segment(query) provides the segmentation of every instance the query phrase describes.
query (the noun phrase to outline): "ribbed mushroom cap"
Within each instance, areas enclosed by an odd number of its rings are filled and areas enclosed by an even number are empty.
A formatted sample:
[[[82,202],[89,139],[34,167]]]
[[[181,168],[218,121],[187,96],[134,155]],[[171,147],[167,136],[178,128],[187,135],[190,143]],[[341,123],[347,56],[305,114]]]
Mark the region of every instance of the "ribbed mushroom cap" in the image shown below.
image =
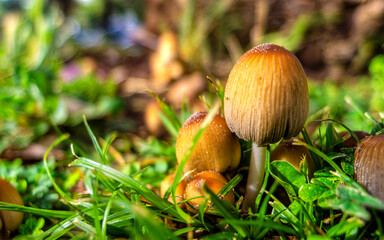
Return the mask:
[[[231,71],[225,88],[224,107],[225,118],[230,129],[243,139],[250,140],[259,145],[263,145],[277,142],[282,138],[288,139],[297,135],[303,127],[307,118],[309,107],[309,102],[307,80],[306,75],[301,64],[294,54],[282,47],[272,44],[263,44],[253,48],[244,54],[237,62]]]
[[[224,172],[231,168],[236,168],[239,163],[241,155],[241,151],[239,142],[235,135],[230,131],[224,119],[218,115],[216,115],[205,130],[199,140],[188,160],[184,168],[184,171],[193,171],[198,172],[207,170],[211,170],[219,172]],[[187,153],[192,144],[194,136],[196,135],[207,114],[206,112],[197,112],[189,117],[180,129],[176,142],[176,156],[179,163],[181,162],[183,158]]]
[[[355,152],[355,180],[361,185],[370,193],[374,196],[380,199],[384,202],[384,135],[368,136],[362,140],[358,146]]]

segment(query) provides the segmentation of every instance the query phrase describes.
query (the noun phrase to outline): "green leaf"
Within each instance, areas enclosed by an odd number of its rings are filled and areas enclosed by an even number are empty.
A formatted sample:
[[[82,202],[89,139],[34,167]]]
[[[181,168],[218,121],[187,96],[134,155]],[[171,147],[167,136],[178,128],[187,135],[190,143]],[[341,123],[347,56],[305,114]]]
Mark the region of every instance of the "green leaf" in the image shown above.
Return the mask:
[[[328,237],[333,238],[337,236],[340,236],[355,231],[360,228],[364,225],[364,222],[357,218],[353,217],[346,220],[347,221],[342,221],[328,230],[327,235]]]
[[[309,235],[307,238],[307,240],[332,240],[332,238],[329,238],[325,236],[319,235]]]
[[[298,196],[298,192],[301,186],[305,184],[306,184],[306,180],[305,175],[296,170],[291,164],[285,161],[273,161],[270,165],[270,172],[271,174],[276,180],[278,182],[284,187],[289,195],[294,196]]]
[[[290,209],[289,209],[283,204],[279,201],[273,197],[271,197],[275,199],[274,200],[273,202],[270,202],[270,204],[274,209],[279,217],[280,218],[285,220],[289,222],[296,230],[300,230],[300,220],[296,217],[294,213],[292,213]]]
[[[318,199],[317,203],[320,207],[325,208],[332,208],[333,204],[338,201],[335,193],[331,191],[325,191]]]
[[[329,188],[332,184],[334,180],[333,181],[329,178],[325,177],[319,177],[317,178],[312,178],[311,181],[312,184],[327,188]]]
[[[299,189],[299,197],[306,202],[312,202],[318,199],[324,192],[328,190],[327,188],[317,185],[309,183],[304,185]]]
[[[361,205],[367,206],[372,208],[382,210],[384,209],[384,205],[382,201],[368,194],[367,192],[357,189],[343,185],[339,185],[336,190],[337,196],[341,199],[347,200],[358,204]]]
[[[326,178],[332,181],[338,179],[339,179],[339,178],[335,176],[335,175],[331,173],[332,169],[328,167],[326,167],[322,169],[315,172],[314,175],[315,178],[322,178],[320,177]]]

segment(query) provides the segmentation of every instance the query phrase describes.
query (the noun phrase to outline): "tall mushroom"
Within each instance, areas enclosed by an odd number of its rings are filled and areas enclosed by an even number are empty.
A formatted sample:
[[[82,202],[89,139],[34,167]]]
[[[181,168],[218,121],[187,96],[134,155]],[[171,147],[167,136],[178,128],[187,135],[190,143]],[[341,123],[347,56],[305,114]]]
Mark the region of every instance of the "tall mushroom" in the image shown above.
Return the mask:
[[[253,48],[244,54],[237,62],[231,71],[226,85],[224,99],[224,112],[228,127],[242,139],[253,141],[253,147],[247,183],[246,193],[244,201],[249,207],[253,207],[255,202],[256,197],[261,188],[264,175],[265,164],[266,146],[273,143],[277,142],[283,138],[288,139],[297,135],[303,127],[306,121],[309,109],[309,100],[308,93],[307,78],[302,66],[296,56],[284,48],[273,44],[263,44]]]

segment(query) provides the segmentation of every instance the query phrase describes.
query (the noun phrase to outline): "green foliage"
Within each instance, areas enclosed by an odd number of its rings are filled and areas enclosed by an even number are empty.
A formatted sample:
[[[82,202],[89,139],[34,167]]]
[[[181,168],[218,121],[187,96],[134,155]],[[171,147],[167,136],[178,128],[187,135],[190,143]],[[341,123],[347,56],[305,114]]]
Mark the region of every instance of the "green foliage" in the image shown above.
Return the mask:
[[[44,166],[42,162],[37,164],[23,166],[22,161],[18,159],[11,162],[0,160],[0,178],[4,178],[13,184],[22,196],[25,204],[31,204],[39,208],[50,209],[54,207],[57,203],[58,198],[58,194],[54,190],[51,182],[45,170]],[[55,172],[54,177],[59,180],[64,182],[66,180],[64,178],[67,174],[64,172]],[[55,162],[51,160],[48,163],[49,168],[55,169]]]
[[[82,76],[69,83],[60,82],[60,72],[63,68],[60,50],[71,36],[65,29],[64,22],[56,5],[43,0],[35,0],[30,2],[28,7],[15,11],[6,12],[3,19],[2,36],[0,43],[0,60],[3,64],[0,68],[0,124],[0,152],[9,147],[16,148],[24,148],[32,141],[48,132],[51,128],[64,123],[78,124],[82,118],[82,114],[87,114],[90,119],[116,112],[122,106],[121,101],[115,96],[116,90],[116,84],[111,81],[102,84],[95,76]],[[71,114],[70,108],[76,108],[75,104],[83,107],[77,111],[82,113]],[[74,98],[79,100],[74,104]]]
[[[369,66],[369,70],[372,76],[371,83],[373,89],[375,90],[371,98],[371,106],[374,111],[383,111],[384,107],[384,97],[382,93],[384,92],[384,70],[383,72],[384,66],[384,55],[378,55],[373,58]]]
[[[338,136],[338,131],[345,130],[355,137],[352,130],[361,130],[376,134],[384,133],[383,112],[384,56],[378,55],[369,64],[370,78],[362,78],[352,84],[344,85],[329,81],[311,82],[309,87],[311,116],[308,122],[316,119],[320,126],[310,135],[304,129],[301,134],[305,141],[295,143],[309,148],[317,170],[309,180],[305,161],[298,172],[289,162],[277,161],[266,164],[265,181],[256,202],[255,213],[242,210],[244,169],[240,169],[224,188],[216,195],[205,185],[205,190],[208,194],[197,212],[190,212],[167,200],[169,195],[174,198],[176,186],[184,176],[183,167],[204,130],[223,104],[224,88],[219,81],[210,81],[215,93],[214,100],[201,97],[211,111],[194,138],[188,153],[178,166],[175,155],[175,141],[181,125],[191,114],[187,103],[183,103],[181,111],[177,112],[169,106],[156,94],[151,93],[159,101],[162,111],[161,118],[171,136],[167,141],[151,137],[146,139],[134,137],[128,139],[127,147],[112,154],[111,150],[121,134],[113,133],[104,140],[97,137],[85,119],[94,119],[118,112],[123,102],[116,96],[117,86],[112,79],[101,81],[95,74],[79,74],[68,81],[59,76],[64,67],[59,50],[70,36],[58,37],[63,22],[57,10],[42,0],[33,0],[31,6],[4,18],[2,37],[0,44],[0,59],[3,63],[0,70],[0,152],[9,147],[24,147],[53,128],[60,132],[59,126],[66,124],[75,125],[83,122],[95,151],[81,151],[80,147],[73,143],[72,150],[76,159],[68,166],[47,158],[48,153],[54,146],[72,141],[67,134],[61,135],[46,153],[41,163],[25,166],[19,158],[11,162],[0,160],[0,177],[7,179],[15,186],[22,196],[26,207],[1,202],[0,209],[25,212],[25,218],[15,239],[110,239],[122,237],[136,239],[183,239],[193,235],[207,239],[264,239],[279,236],[283,239],[294,237],[301,239],[382,239],[384,235],[380,213],[384,208],[383,202],[373,197],[353,180],[354,168],[354,148],[340,148],[343,139]],[[235,16],[230,14],[231,1],[215,1],[202,11],[204,18],[195,18],[199,12],[195,1],[189,1],[179,27],[182,59],[193,65],[209,65],[211,55],[206,36],[214,35],[221,44],[238,27]],[[304,16],[295,23],[291,34],[282,36],[270,34],[265,39],[284,39],[288,48],[295,49],[302,42],[308,27],[316,21],[317,17]],[[156,194],[161,181],[169,172],[176,172],[175,181],[163,198]],[[250,143],[241,139],[243,168],[250,156]],[[219,197],[231,191],[235,192],[237,203],[233,206]],[[80,184],[84,191],[73,193],[69,190],[76,184]],[[91,8],[89,15],[98,16],[102,8]],[[114,154],[123,158],[122,166],[116,166]],[[79,107],[76,112],[70,112],[73,106]],[[219,18],[218,29],[212,27]],[[95,6],[100,6],[100,2],[94,1]]]
[[[273,161],[270,165],[270,172],[277,182],[279,182],[287,191],[288,195],[294,197],[298,196],[298,192],[300,187],[306,183],[306,180],[305,175],[299,172],[289,163],[285,161]]]
[[[211,66],[213,52],[207,36],[218,36],[219,38],[215,39],[213,38],[216,44],[215,45],[222,48],[223,44],[233,32],[241,27],[238,16],[230,12],[232,1],[215,1],[211,2],[202,8],[198,6],[199,2],[195,0],[190,0],[187,3],[182,14],[180,24],[178,27],[179,35],[180,54],[184,61],[193,66],[198,67],[206,67]]]

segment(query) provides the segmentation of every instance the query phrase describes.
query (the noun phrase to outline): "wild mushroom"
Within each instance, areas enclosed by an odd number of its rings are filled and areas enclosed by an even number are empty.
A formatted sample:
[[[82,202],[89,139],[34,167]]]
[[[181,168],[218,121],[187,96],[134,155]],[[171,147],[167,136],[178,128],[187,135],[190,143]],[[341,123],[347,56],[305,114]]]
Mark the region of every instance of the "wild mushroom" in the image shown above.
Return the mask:
[[[280,160],[288,162],[297,170],[300,171],[300,164],[304,158],[306,159],[308,166],[308,177],[311,179],[315,170],[315,165],[309,151],[306,147],[299,145],[293,145],[294,139],[289,139],[291,140],[286,140],[281,142],[271,153],[270,159],[271,161]]]
[[[338,153],[341,149],[341,147],[346,148],[353,148],[357,147],[358,143],[358,142],[353,136],[352,137],[348,131],[342,131],[338,133],[339,137],[343,139],[342,144],[338,144],[335,148],[334,150]],[[366,137],[371,135],[369,133],[362,131],[353,131],[353,132],[357,137],[359,140],[360,141]]]
[[[2,221],[2,226],[6,232],[7,235],[18,228],[22,222],[24,213],[20,212],[12,211],[0,210],[0,217]],[[15,188],[6,180],[0,178],[0,201],[19,205],[24,205],[21,197]]]
[[[227,179],[217,172],[213,171],[204,171],[195,175],[192,179],[188,181],[184,193],[184,199],[188,200],[187,209],[193,211],[199,207],[203,201],[203,197],[207,193],[204,191],[203,184],[206,184],[208,188],[210,188],[215,194],[219,193],[222,188],[228,183]],[[222,199],[234,205],[235,198],[234,193],[235,192],[231,191],[223,197],[222,195]]]
[[[248,207],[253,207],[255,202],[256,197],[261,188],[264,176],[266,147],[269,144],[277,142],[282,138],[288,139],[297,135],[303,127],[306,121],[309,109],[309,100],[308,93],[307,78],[301,64],[294,54],[282,47],[272,44],[263,44],[253,48],[244,54],[237,62],[231,71],[226,85],[224,99],[224,112],[228,127],[242,139],[253,141],[253,147],[247,183],[246,193],[244,201]]]
[[[160,113],[162,113],[162,110],[158,101],[154,100],[147,104],[144,114],[144,122],[146,127],[149,132],[149,133],[158,138],[162,136],[166,133],[166,130],[160,117]]]
[[[167,190],[171,187],[175,177],[175,173],[172,173],[162,180],[160,187],[160,193],[161,197],[164,197]],[[185,178],[184,180],[183,178],[177,186],[175,192],[176,203],[180,203],[183,199],[184,192],[186,184]],[[168,201],[172,202],[173,203],[172,197],[170,196],[169,195]],[[180,204],[180,207],[183,208],[184,206],[184,204]]]
[[[204,131],[183,169],[185,172],[190,171],[199,172],[209,170],[216,171],[222,173],[229,169],[233,169],[237,167],[239,163],[241,155],[241,151],[239,142],[237,138],[229,129],[224,119],[218,115],[216,115]],[[186,154],[190,147],[194,138],[207,114],[206,112],[197,112],[189,117],[182,126],[179,132],[176,142],[176,156],[179,163],[180,163]]]
[[[357,148],[355,152],[355,156],[354,171],[355,175],[354,177],[357,183],[364,187],[368,192],[379,199],[384,202],[384,135],[375,135],[364,138],[360,143]]]

